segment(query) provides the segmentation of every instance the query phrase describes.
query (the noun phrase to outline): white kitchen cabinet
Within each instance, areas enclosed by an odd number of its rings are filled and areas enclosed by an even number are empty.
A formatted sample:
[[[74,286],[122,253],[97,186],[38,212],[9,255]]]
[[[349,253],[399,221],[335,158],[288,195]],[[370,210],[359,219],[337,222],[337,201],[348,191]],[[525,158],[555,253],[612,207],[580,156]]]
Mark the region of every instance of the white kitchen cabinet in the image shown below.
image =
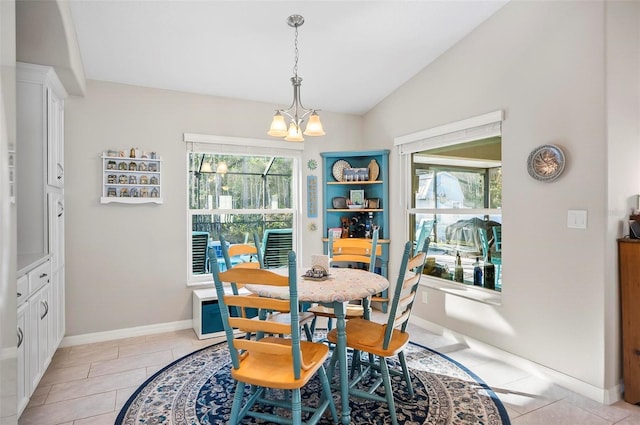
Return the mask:
[[[45,372],[64,335],[65,329],[65,299],[64,194],[64,100],[67,95],[53,68],[46,66],[18,63],[16,77],[17,126],[15,157],[17,225],[18,331],[18,387],[17,410],[21,414]]]
[[[29,326],[29,316],[28,303],[22,303],[17,310],[17,411],[20,415],[28,403],[31,393],[29,379],[29,352],[28,341],[30,329]]]

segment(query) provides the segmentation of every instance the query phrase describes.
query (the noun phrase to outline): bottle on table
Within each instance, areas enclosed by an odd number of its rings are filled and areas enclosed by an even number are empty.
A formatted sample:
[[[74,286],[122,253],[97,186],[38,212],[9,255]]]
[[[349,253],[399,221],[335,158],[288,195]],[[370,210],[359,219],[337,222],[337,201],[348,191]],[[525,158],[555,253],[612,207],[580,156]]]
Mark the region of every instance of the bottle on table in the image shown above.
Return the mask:
[[[491,261],[491,253],[488,249],[487,256],[487,260],[484,265],[484,287],[488,289],[495,289],[495,267]]]
[[[455,281],[463,283],[464,279],[464,275],[463,268],[461,262],[461,258],[459,252],[457,252],[456,255],[456,263],[454,273],[454,277]]]
[[[479,257],[475,257],[477,258],[473,264],[473,285],[476,286],[482,286],[482,282],[483,274],[482,267],[480,266]]]

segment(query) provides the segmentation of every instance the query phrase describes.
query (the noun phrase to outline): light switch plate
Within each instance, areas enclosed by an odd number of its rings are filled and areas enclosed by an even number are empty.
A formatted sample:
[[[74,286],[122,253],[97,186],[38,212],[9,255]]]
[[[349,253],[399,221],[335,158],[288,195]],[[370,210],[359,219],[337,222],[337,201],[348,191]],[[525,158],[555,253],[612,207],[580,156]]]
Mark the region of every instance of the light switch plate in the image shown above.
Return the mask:
[[[568,228],[581,229],[587,229],[587,210],[568,210],[567,220],[567,224]]]

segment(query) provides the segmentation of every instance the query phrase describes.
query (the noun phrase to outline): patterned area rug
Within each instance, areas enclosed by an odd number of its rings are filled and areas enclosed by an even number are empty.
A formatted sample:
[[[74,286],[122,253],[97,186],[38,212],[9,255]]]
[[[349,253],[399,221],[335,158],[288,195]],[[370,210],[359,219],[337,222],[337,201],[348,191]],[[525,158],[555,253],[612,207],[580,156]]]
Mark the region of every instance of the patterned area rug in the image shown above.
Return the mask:
[[[208,425],[228,423],[235,385],[230,375],[230,359],[226,343],[220,343],[192,353],[170,364],[150,378],[131,396],[118,415],[115,425],[165,424],[169,425]],[[406,350],[415,395],[412,399],[406,392],[404,382],[395,376],[393,384],[399,424],[510,425],[509,418],[504,407],[494,392],[472,372],[454,360],[427,348],[411,343]],[[388,422],[387,405],[355,398],[350,401],[352,424],[359,425],[370,424],[380,425]],[[320,392],[320,382],[315,378],[303,391],[303,398],[315,399]],[[336,407],[340,413],[339,395],[334,392]],[[330,417],[324,417],[321,424],[331,424]],[[381,386],[378,390],[384,394]]]

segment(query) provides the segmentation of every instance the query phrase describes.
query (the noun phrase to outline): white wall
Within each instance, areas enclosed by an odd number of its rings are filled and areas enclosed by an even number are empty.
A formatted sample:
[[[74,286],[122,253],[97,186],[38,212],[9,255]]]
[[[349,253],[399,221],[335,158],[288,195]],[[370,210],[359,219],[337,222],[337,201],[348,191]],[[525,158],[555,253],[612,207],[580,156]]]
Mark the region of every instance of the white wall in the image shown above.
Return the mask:
[[[629,129],[629,120],[615,122],[620,134],[607,121],[608,101],[627,101],[635,95],[635,116],[638,117],[638,27],[624,41],[621,33],[628,32],[638,14],[638,4],[592,2],[511,2],[462,41],[369,112],[365,118],[365,139],[374,147],[391,145],[395,137],[496,110],[505,110],[503,130],[503,239],[506,249],[504,253],[502,306],[496,307],[426,288],[428,303],[421,302],[413,312],[418,317],[539,364],[585,384],[582,392],[605,401],[615,398],[620,374],[617,295],[616,238],[622,235],[614,225],[628,214],[628,196],[639,192],[637,166],[627,159],[625,168],[611,162],[629,148],[637,160],[638,125]],[[534,147],[548,143],[558,144],[566,151],[567,163],[564,174],[554,183],[541,183],[530,178],[526,169],[526,157]],[[619,72],[620,81],[607,80],[607,49],[611,54],[612,44],[636,53],[635,59],[619,60],[611,67]],[[588,229],[580,230],[566,228],[568,209],[583,209],[588,211]],[[404,216],[398,192],[391,192],[391,216]],[[399,257],[403,240],[394,236],[391,245],[392,258]],[[402,220],[392,220],[392,235],[402,234]],[[397,155],[393,154],[391,176],[398,178]],[[608,179],[616,184],[626,182],[613,197]],[[607,98],[607,89],[617,89],[617,98]],[[610,144],[615,144],[615,157],[607,158]],[[605,31],[619,25],[621,29]],[[609,140],[619,135],[622,140]]]
[[[186,287],[187,262],[186,205],[186,148],[182,133],[192,133],[265,139],[275,105],[257,103],[93,81],[88,81],[85,98],[67,98],[65,114],[65,149],[66,242],[67,336],[122,329],[191,319],[191,290]],[[163,205],[100,204],[102,178],[100,154],[107,149],[127,150],[132,147],[158,152],[162,159]],[[319,151],[357,149],[362,137],[362,117],[322,112],[322,120],[328,135],[320,138],[306,138],[303,159],[303,180],[309,172],[305,165],[308,159],[321,160]],[[302,215],[303,253],[321,253],[322,218],[307,220],[305,210]],[[307,226],[312,221],[318,225],[317,232],[309,232]],[[313,173],[321,177],[319,169]],[[301,205],[307,205],[304,196]]]

